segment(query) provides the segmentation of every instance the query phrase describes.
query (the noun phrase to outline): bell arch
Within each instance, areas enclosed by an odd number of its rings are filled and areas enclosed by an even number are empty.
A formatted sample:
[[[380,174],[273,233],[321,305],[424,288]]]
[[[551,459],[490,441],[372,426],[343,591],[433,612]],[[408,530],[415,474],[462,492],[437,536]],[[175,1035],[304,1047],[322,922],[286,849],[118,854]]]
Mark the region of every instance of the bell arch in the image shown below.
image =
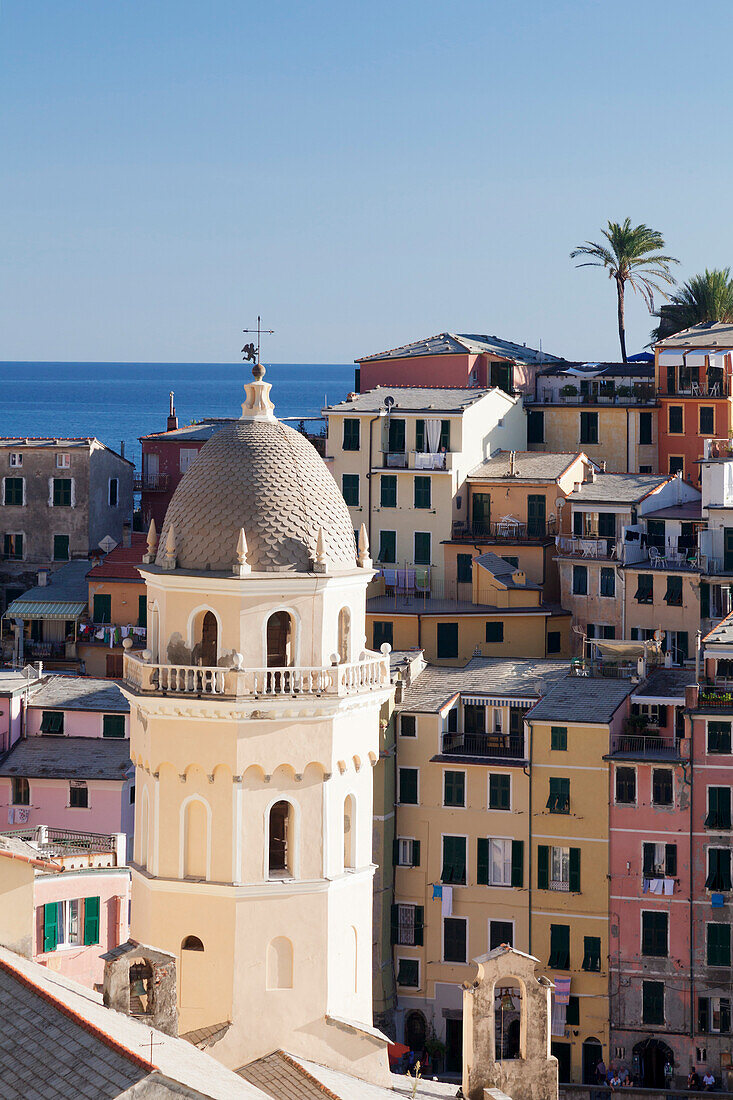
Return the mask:
[[[202,605],[192,611],[188,620],[188,643],[193,664],[200,664],[204,667],[217,667],[221,651],[221,637],[222,627],[220,617],[214,609],[207,605]]]
[[[281,796],[271,801],[266,810],[265,817],[265,866],[265,879],[299,878],[299,814],[297,804]]]
[[[289,667],[295,664],[295,637],[296,629],[295,620],[292,613],[286,609],[280,609],[271,613],[267,619],[265,629],[266,664],[268,668],[278,668]]]

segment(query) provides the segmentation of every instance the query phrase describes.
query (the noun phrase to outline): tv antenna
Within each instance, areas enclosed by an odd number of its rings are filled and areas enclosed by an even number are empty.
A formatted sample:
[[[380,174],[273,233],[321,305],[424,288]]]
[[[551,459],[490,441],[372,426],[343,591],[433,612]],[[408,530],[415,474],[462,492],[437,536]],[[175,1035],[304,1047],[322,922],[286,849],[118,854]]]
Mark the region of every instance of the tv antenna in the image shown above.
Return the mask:
[[[255,347],[254,342],[246,343],[242,349],[243,358],[245,362],[250,361],[254,363],[260,362],[260,357],[261,337],[262,333],[269,334],[274,334],[274,330],[261,329],[261,318],[258,314],[257,321],[257,328],[248,329],[242,330],[246,334],[252,334],[256,332],[257,336],[257,343]]]

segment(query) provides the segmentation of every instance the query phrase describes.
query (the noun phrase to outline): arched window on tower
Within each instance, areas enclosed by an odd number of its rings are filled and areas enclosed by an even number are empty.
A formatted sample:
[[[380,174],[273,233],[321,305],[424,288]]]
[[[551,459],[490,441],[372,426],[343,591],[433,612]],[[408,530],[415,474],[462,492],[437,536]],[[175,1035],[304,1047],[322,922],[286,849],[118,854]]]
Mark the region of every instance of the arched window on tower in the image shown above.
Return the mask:
[[[344,802],[343,822],[344,844],[344,870],[352,869],[356,866],[355,859],[355,802],[353,796],[348,795]]]
[[[339,633],[338,642],[338,650],[340,662],[343,664],[349,662],[350,656],[351,614],[349,608],[345,607],[339,612],[338,629]]]
[[[287,877],[293,875],[293,812],[291,804],[283,799],[272,806],[269,817],[269,851],[268,864],[270,877]]]
[[[204,948],[203,942],[196,936],[190,935],[185,937],[181,945],[181,951],[185,950],[203,952]]]
[[[279,611],[270,616],[267,623],[267,668],[279,668],[291,666],[293,662],[293,628],[292,619],[287,611]]]
[[[218,630],[216,617],[210,610],[204,614],[201,624],[201,630],[199,642],[200,648],[200,662],[202,666],[212,668],[217,665],[217,634]]]

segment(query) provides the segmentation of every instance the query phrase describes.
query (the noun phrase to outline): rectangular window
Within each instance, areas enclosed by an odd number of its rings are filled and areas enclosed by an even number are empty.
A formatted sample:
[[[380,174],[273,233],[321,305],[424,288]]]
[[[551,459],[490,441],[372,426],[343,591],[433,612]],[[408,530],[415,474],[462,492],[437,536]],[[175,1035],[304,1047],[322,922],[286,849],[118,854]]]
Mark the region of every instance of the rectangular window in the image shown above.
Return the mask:
[[[458,657],[458,623],[451,623],[439,622],[436,627],[437,643],[436,649],[438,659],[449,659]]]
[[[30,804],[30,791],[28,779],[24,777],[13,776],[11,779],[11,799],[13,805],[17,805],[26,806]]]
[[[24,478],[9,477],[4,479],[4,498],[3,503],[7,506],[19,506],[23,505],[24,488]]]
[[[382,508],[393,508],[397,506],[397,475],[380,475],[380,504]]]
[[[419,960],[410,958],[398,958],[397,985],[407,988],[419,988]]]
[[[730,999],[718,997],[699,997],[698,1002],[698,1031],[702,1033],[714,1033],[729,1034],[731,1029],[731,1020]]]
[[[391,939],[393,944],[409,946],[423,946],[424,918],[424,907],[410,904],[393,904],[391,911]]]
[[[684,456],[670,456],[669,461],[669,472],[670,476],[675,476],[678,474],[682,477],[684,477]]]
[[[641,953],[646,956],[667,957],[668,953],[668,913],[661,911],[642,911],[642,934]]]
[[[448,884],[466,884],[466,837],[444,836],[442,846],[442,861],[441,882]]]
[[[124,714],[105,714],[103,717],[103,737],[112,738],[125,738],[125,718]]]
[[[416,531],[414,534],[414,564],[419,565],[430,565],[431,561],[431,536],[429,532],[424,532]]]
[[[501,946],[505,945],[513,947],[514,924],[509,921],[503,921],[490,919],[489,924],[489,952]]]
[[[88,798],[88,789],[85,783],[77,782],[73,782],[69,790],[69,804],[70,808],[88,808],[89,803]]]
[[[63,735],[64,731],[64,712],[60,711],[42,711],[42,716],[40,730],[42,734],[57,735]]]
[[[719,966],[729,968],[731,964],[730,933],[730,924],[716,923],[707,923],[707,944],[706,957],[708,966]]]
[[[502,810],[511,810],[510,800],[511,778],[508,774],[489,774],[489,809]]]
[[[180,472],[185,473],[195,460],[198,454],[198,448],[185,448],[181,447],[179,451],[179,464]]]
[[[418,769],[403,767],[398,768],[398,795],[399,803],[403,805],[414,805],[418,804]]]
[[[683,410],[682,406],[675,406],[669,405],[669,434],[683,434]]]
[[[22,467],[23,463],[23,456],[22,452],[9,452],[9,467],[14,468]]]
[[[706,436],[714,436],[715,432],[715,424],[714,407],[710,406],[701,406],[699,412],[699,434]]]
[[[550,955],[547,963],[552,969],[570,970],[570,926],[550,924]]]
[[[636,800],[636,769],[632,767],[617,767],[615,773],[615,800],[617,804],[635,804]]]
[[[356,507],[359,505],[360,491],[360,478],[358,474],[342,474],[342,494],[347,505],[351,507]]]
[[[70,453],[58,453],[56,456],[56,467],[60,469],[66,469],[70,468]]]
[[[582,969],[586,971],[599,972],[601,969],[601,941],[600,937],[590,936],[584,936],[584,953],[582,965]]]
[[[402,737],[416,737],[416,716],[404,714],[400,718],[400,733]]]
[[[557,631],[548,631],[547,636],[547,654],[553,654],[560,653],[561,649],[561,641],[562,639],[561,632]]]
[[[677,872],[677,845],[658,842],[644,842],[642,846],[643,859],[642,866],[642,871],[644,878],[654,878],[675,877]]]
[[[570,778],[563,778],[551,777],[549,780],[549,795],[546,806],[551,813],[561,814],[569,814],[570,810]]]
[[[417,509],[431,509],[431,478],[424,476],[415,476],[414,481],[414,507]]]
[[[615,569],[608,567],[603,567],[600,571],[600,595],[603,597],[615,597]]]
[[[147,597],[141,594],[138,598],[138,614],[137,625],[140,627],[147,627]]]
[[[477,838],[477,884],[481,885],[523,887],[523,841],[500,838]]]
[[[467,733],[486,733],[486,705],[464,703],[463,709],[464,719],[464,731]]]
[[[716,892],[726,892],[731,890],[731,850],[727,848],[712,848],[708,849],[708,867],[705,888]]]
[[[393,644],[393,623],[390,621],[373,621],[373,649],[379,653],[381,647],[386,641],[392,648]]]
[[[667,586],[665,596],[665,600],[669,606],[682,606],[682,577],[671,575],[667,577]]]
[[[731,753],[731,722],[708,721],[707,726],[707,750],[708,754],[725,754],[727,755]]]
[[[659,1026],[664,1025],[664,983],[657,981],[646,981],[642,981],[642,1023],[646,1025]]]
[[[70,558],[70,539],[69,535],[53,535],[53,561],[68,561]]]
[[[456,558],[457,578],[457,583],[472,583],[472,554],[457,554]]]
[[[394,564],[396,560],[396,531],[381,530],[380,533],[378,563]]]
[[[108,497],[108,502],[110,507],[117,507],[119,500],[119,478],[109,478]]]
[[[68,478],[53,478],[53,507],[71,507],[71,493],[72,481]]]
[[[107,594],[98,594],[93,596],[93,620],[95,624],[106,624],[111,623],[111,595]]]
[[[598,444],[598,412],[580,412],[580,444]]]
[[[705,821],[705,828],[727,830],[731,829],[731,787],[708,787],[708,811]]]
[[[660,769],[656,768],[652,770],[652,802],[656,805],[673,805],[673,774],[671,769]]]
[[[5,533],[3,542],[4,548],[4,555],[7,560],[23,560],[23,537],[22,533]]]
[[[587,583],[588,571],[586,566],[578,565],[573,565],[573,595],[587,595],[588,587]]]
[[[394,845],[394,860],[395,866],[406,867],[418,867],[420,864],[420,840],[409,838],[395,838]]]
[[[359,419],[345,418],[343,422],[343,450],[348,451],[358,451],[360,447],[360,423]]]
[[[551,726],[551,742],[550,749],[556,751],[567,751],[567,727]]]
[[[651,445],[653,441],[653,421],[651,412],[641,412],[639,415],[639,445]]]
[[[541,410],[529,410],[527,416],[527,440],[528,444],[538,444],[544,442],[544,412]]]
[[[571,995],[569,1001],[566,1011],[566,1024],[569,1026],[579,1026],[580,1022],[579,1003],[579,997]]]
[[[444,951],[443,955],[444,961],[465,964],[467,960],[467,922],[466,918],[445,917],[443,921],[443,935]]]
[[[447,807],[465,807],[465,773],[461,771],[446,771],[444,774],[444,795],[443,804]]]
[[[653,574],[638,573],[637,587],[635,595],[636,601],[641,604],[653,604]]]
[[[496,644],[503,643],[504,639],[504,623],[500,621],[494,621],[485,623],[485,642],[492,644]]]
[[[388,448],[390,453],[405,454],[405,421],[402,419],[389,418],[388,439]]]

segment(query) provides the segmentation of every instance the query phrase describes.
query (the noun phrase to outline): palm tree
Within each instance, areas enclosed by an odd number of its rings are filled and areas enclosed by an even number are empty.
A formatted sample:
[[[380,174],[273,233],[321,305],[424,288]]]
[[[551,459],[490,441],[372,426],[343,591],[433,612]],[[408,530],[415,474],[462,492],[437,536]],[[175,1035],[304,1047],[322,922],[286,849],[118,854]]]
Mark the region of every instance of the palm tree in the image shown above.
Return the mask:
[[[704,274],[699,274],[692,277],[670,297],[670,304],[662,307],[655,315],[660,318],[660,324],[652,333],[652,340],[657,341],[696,324],[704,323],[733,322],[733,280],[730,274],[730,267],[722,269],[705,269]]]
[[[587,256],[592,258],[578,266],[600,266],[607,269],[609,278],[616,280],[618,328],[623,363],[627,361],[625,333],[624,300],[626,284],[642,295],[650,312],[654,312],[654,291],[667,295],[660,284],[675,284],[669,266],[680,261],[657,250],[664,248],[665,243],[661,234],[643,224],[632,227],[630,219],[626,218],[623,223],[608,222],[608,228],[601,231],[608,244],[589,241],[570,252],[570,257]]]

